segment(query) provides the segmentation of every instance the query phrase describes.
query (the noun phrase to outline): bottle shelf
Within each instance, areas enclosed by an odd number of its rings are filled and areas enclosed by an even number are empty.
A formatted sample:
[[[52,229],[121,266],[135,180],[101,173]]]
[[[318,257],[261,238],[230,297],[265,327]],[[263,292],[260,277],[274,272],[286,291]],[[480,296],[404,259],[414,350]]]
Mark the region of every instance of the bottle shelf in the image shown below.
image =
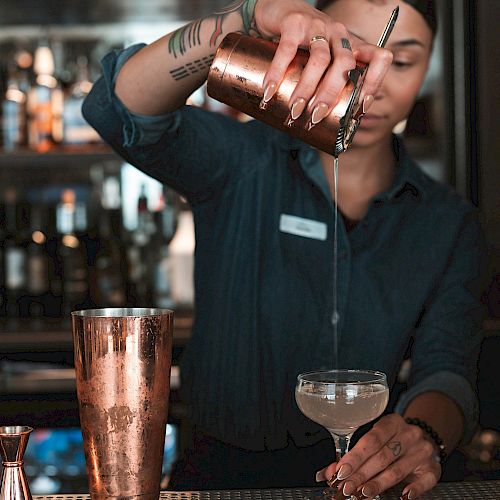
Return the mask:
[[[13,374],[5,373],[0,373],[0,393],[5,394],[48,394],[56,392],[61,393],[65,392],[72,393],[76,392],[76,377],[74,368],[48,368],[44,367],[40,369],[36,368]],[[172,366],[171,371],[171,379],[170,386],[171,390],[178,390],[180,387],[180,370],[178,366]]]
[[[101,144],[96,145],[74,146],[63,146],[55,148],[45,153],[41,153],[28,149],[24,149],[13,151],[7,151],[0,149],[0,168],[8,168],[31,167],[41,168],[48,167],[68,167],[68,163],[83,164],[92,164],[113,161],[123,161],[112,150],[109,146]]]
[[[25,320],[20,320],[15,323],[0,323],[0,353],[45,352],[69,352],[73,350],[71,327],[69,320],[52,320],[35,321]],[[174,326],[173,343],[175,347],[182,348],[190,338],[193,321],[192,311],[185,310],[174,313]]]

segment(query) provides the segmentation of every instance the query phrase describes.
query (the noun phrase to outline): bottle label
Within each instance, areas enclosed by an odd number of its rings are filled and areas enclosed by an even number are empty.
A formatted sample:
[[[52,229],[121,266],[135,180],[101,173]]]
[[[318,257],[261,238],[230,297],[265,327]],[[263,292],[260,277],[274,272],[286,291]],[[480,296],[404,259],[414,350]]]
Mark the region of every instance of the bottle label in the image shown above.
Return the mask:
[[[81,110],[83,99],[69,99],[65,102],[64,113],[64,142],[68,144],[84,144],[94,142],[100,142],[101,139],[97,132],[87,123],[83,117]]]
[[[48,288],[48,263],[45,255],[35,255],[29,257],[28,264],[28,289],[30,293],[38,295],[44,293]]]
[[[3,128],[4,148],[7,150],[11,150],[21,146],[24,142],[24,134],[25,120],[23,108],[21,104],[11,101],[4,101],[3,108],[3,123],[2,130]]]
[[[10,248],[6,250],[5,258],[6,268],[6,275],[5,280],[7,290],[22,290],[26,285],[27,280],[26,271],[26,255],[22,248]]]
[[[51,89],[43,86],[38,86],[31,89],[30,96],[30,102],[29,107],[31,116],[29,126],[29,140],[30,146],[40,152],[45,152],[50,149],[52,142],[52,122],[53,118],[51,96]]]

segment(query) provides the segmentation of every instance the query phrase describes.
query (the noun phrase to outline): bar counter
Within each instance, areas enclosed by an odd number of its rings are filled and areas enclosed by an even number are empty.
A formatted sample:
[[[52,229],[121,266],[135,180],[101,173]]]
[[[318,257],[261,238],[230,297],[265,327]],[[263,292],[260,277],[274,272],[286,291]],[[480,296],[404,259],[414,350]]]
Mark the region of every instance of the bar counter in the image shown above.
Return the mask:
[[[305,500],[310,498],[310,493],[321,492],[322,488],[314,489],[278,489],[256,490],[194,491],[170,492],[161,492],[159,500]],[[428,494],[418,498],[422,500],[470,500],[474,499],[489,500],[500,500],[500,481],[470,481],[468,482],[440,483]],[[43,496],[33,496],[33,500],[90,500],[90,496],[80,494],[70,495],[58,494]],[[399,500],[401,489],[397,491],[390,491],[381,495],[381,500]]]

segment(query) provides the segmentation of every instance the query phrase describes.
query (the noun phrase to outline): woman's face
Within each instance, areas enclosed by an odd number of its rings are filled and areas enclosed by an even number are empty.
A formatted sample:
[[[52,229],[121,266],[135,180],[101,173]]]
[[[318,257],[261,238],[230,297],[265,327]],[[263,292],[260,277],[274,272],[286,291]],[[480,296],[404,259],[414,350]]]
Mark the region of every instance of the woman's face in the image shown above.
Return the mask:
[[[371,107],[363,119],[354,139],[353,146],[364,147],[386,140],[390,136],[395,125],[407,117],[411,110],[427,70],[432,44],[432,32],[420,13],[408,4],[394,0],[336,0],[324,10],[335,20],[344,24],[349,32],[369,43],[376,44],[395,6],[399,4],[400,8],[398,20],[386,46],[394,54],[393,62]]]

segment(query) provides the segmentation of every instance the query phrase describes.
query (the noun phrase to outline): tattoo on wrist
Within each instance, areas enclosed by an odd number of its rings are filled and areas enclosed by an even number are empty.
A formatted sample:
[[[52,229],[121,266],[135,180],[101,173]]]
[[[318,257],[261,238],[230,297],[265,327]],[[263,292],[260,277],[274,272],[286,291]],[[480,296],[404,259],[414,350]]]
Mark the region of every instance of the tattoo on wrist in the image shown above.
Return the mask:
[[[217,45],[218,38],[221,36],[223,23],[226,17],[232,13],[238,13],[241,18],[243,26],[243,33],[258,37],[261,36],[255,24],[255,7],[258,0],[236,0],[236,1],[221,11],[219,11],[214,14],[215,20],[215,28],[210,39],[210,45],[213,46]]]
[[[178,55],[183,55],[192,47],[201,45],[200,33],[203,20],[197,20],[175,31],[171,36],[169,40],[168,47],[169,53],[173,54],[176,59]]]
[[[388,442],[386,446],[390,449],[394,457],[398,457],[401,453],[402,448],[400,442]]]
[[[194,75],[205,70],[209,68],[213,60],[215,54],[210,54],[209,56],[189,62],[184,65],[174,69],[170,71],[172,78],[177,81],[185,78],[189,76]]]
[[[341,43],[343,48],[352,51],[352,49],[349,40],[346,38],[341,38]]]
[[[203,23],[214,21],[215,25],[209,39],[209,44],[212,48],[217,46],[223,33],[224,23],[229,15],[236,12],[241,18],[243,27],[242,32],[256,37],[261,37],[255,22],[255,7],[258,0],[238,0],[221,11],[215,13],[211,16],[193,22],[175,31],[171,36],[168,43],[168,51],[176,58],[180,55],[184,55],[189,49],[202,44],[200,34]]]

